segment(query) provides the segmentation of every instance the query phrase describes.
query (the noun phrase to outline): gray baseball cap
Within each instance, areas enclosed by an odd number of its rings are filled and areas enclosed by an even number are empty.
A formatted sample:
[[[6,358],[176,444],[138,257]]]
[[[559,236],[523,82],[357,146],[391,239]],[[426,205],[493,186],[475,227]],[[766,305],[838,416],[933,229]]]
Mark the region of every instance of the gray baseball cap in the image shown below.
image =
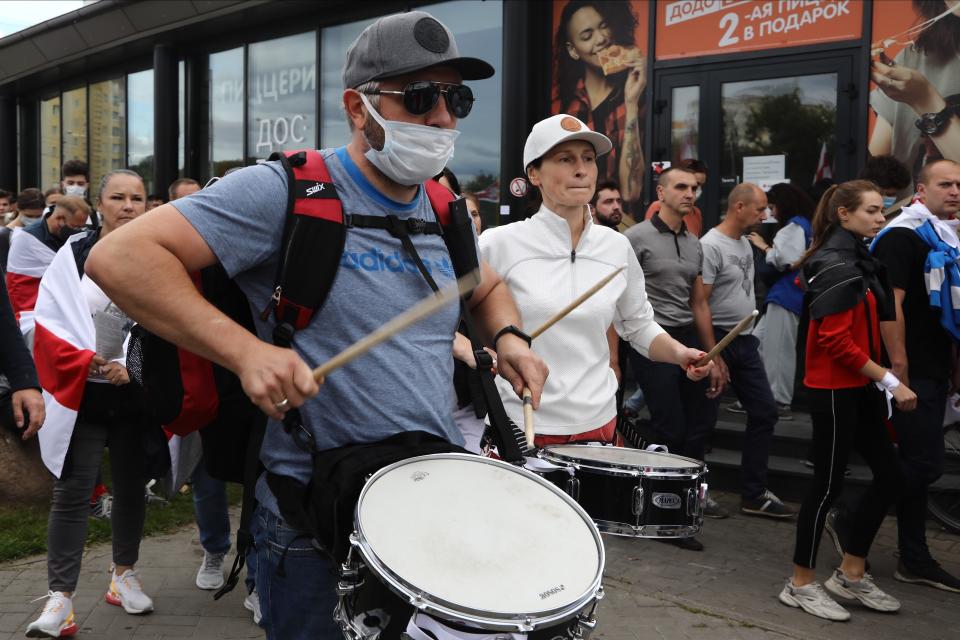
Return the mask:
[[[353,88],[370,81],[386,78],[440,65],[453,67],[460,72],[464,80],[478,80],[491,77],[496,72],[491,65],[480,59],[460,56],[452,32],[428,13],[419,10],[382,17],[364,30],[347,50],[343,78],[345,88]]]

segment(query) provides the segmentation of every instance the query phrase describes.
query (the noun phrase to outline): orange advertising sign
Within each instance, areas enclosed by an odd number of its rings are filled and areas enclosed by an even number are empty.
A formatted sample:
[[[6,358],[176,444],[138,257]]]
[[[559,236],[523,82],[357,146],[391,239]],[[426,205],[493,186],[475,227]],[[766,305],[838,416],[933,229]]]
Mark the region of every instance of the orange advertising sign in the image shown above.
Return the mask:
[[[821,43],[859,38],[862,31],[862,0],[663,0],[657,3],[656,59],[666,59],[740,52]]]

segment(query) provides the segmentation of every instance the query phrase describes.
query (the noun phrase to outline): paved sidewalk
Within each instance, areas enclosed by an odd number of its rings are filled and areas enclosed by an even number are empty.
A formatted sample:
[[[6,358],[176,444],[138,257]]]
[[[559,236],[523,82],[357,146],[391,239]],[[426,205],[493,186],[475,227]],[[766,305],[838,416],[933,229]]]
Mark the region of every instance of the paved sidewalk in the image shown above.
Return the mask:
[[[955,637],[960,624],[960,595],[894,582],[896,522],[886,519],[871,556],[877,583],[904,603],[899,614],[880,614],[851,605],[852,621],[831,624],[780,604],[776,597],[791,568],[794,522],[777,522],[737,515],[725,521],[708,520],[700,538],[708,548],[703,553],[689,552],[655,541],[605,537],[607,553],[606,596],[599,609],[598,640],[697,639],[806,639],[879,640],[908,638],[922,640]],[[187,528],[175,534],[151,538],[144,542],[140,567],[146,589],[154,598],[157,612],[146,616],[130,616],[102,600],[108,584],[109,545],[98,545],[87,551],[75,606],[82,640],[190,638],[212,640],[264,637],[242,605],[243,587],[217,602],[192,584],[202,556],[195,529]],[[46,592],[45,559],[35,557],[0,566],[0,640],[23,638],[23,630],[44,604],[29,601]],[[929,525],[930,546],[947,570],[960,574],[960,538]],[[827,537],[821,547],[818,575],[824,580],[837,559]],[[720,494],[720,501],[732,509],[737,506],[737,497]]]

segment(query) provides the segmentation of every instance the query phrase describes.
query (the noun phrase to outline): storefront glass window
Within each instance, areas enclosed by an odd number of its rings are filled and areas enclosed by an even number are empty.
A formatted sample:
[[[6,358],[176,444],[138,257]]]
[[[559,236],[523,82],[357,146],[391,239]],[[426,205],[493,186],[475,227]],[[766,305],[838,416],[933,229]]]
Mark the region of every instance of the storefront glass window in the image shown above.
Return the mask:
[[[123,168],[125,164],[125,142],[126,106],[124,96],[124,87],[122,77],[90,85],[89,90],[90,132],[90,177],[92,185],[98,185],[101,178],[112,170]]]
[[[210,116],[209,120],[210,132],[210,142],[209,155],[210,161],[209,176],[223,176],[226,171],[233,167],[243,166],[243,109],[244,89],[243,66],[243,48],[236,49],[209,55]]]
[[[259,158],[265,158],[276,151],[316,147],[316,32],[309,32],[249,45],[248,80],[248,119],[247,142],[248,164]]]
[[[153,69],[128,75],[127,80],[128,129],[127,134],[128,166],[143,178],[148,194],[154,191],[153,179],[154,167],[154,104],[153,100],[154,84]]]
[[[698,146],[700,103],[700,86],[688,86],[686,87],[676,87],[672,88],[671,105],[671,159],[674,165],[684,159],[699,158]]]
[[[810,187],[826,172],[831,173],[836,131],[837,73],[826,74],[724,83],[721,88],[722,104],[721,201],[721,211],[726,209],[726,196],[736,183],[744,181],[760,182],[763,187],[777,182],[788,181],[802,188]],[[821,163],[821,154],[825,150],[827,159]]]
[[[41,171],[39,187],[44,190],[60,183],[60,176],[61,136],[60,132],[61,126],[60,114],[61,110],[61,99],[59,95],[48,100],[40,101],[40,155]]]
[[[460,55],[479,57],[489,62],[498,71],[491,79],[469,82],[477,101],[470,115],[457,124],[461,134],[456,143],[456,154],[450,165],[465,190],[475,191],[480,195],[482,214],[486,220],[493,220],[499,195],[500,135],[501,112],[502,2],[498,0],[481,1],[460,0],[421,7],[453,30]],[[321,60],[322,105],[321,146],[336,147],[347,143],[350,136],[342,105],[342,73],[346,49],[372,20],[323,29]]]
[[[64,161],[74,159],[87,161],[87,105],[86,100],[87,92],[85,86],[71,91],[64,92],[62,98],[63,118],[62,153]]]

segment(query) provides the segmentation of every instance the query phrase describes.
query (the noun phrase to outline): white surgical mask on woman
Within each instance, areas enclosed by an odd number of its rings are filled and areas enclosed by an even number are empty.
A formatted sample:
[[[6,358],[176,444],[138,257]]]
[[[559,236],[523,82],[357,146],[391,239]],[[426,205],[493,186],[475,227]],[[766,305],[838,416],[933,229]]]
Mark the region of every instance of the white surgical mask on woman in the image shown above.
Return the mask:
[[[365,157],[375,166],[388,177],[399,184],[411,186],[422,183],[441,172],[453,156],[455,139],[460,135],[459,131],[409,123],[385,120],[372,106],[365,95],[361,94],[361,98],[369,113],[384,130],[384,144],[382,150],[377,150],[372,147],[365,152]]]

